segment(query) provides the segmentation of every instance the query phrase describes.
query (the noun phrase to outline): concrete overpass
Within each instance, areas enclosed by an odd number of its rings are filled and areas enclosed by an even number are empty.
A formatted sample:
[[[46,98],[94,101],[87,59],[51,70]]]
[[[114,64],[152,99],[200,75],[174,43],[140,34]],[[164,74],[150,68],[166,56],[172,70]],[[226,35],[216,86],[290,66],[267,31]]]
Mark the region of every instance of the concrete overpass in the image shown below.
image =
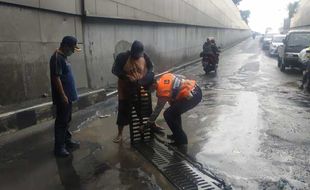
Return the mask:
[[[110,73],[113,62],[113,55],[128,48],[133,40],[138,39],[145,44],[147,52],[155,63],[156,72],[160,72],[172,67],[197,58],[203,43],[207,36],[214,36],[221,47],[226,47],[239,41],[249,36],[249,28],[241,19],[239,12],[231,0],[130,0],[52,0],[26,0],[22,1],[14,0],[0,0],[0,23],[2,27],[0,34],[0,63],[1,77],[0,84],[2,88],[0,92],[0,105],[6,105],[40,98],[43,93],[50,93],[49,73],[48,62],[50,56],[59,45],[60,41],[64,35],[73,35],[77,37],[84,50],[80,53],[70,57],[76,77],[77,87],[81,89],[98,89],[107,87],[115,84],[116,78]]]
[[[301,0],[299,3],[296,14],[294,16],[291,21],[291,28],[294,29],[310,29],[310,20],[308,18],[309,13],[310,9],[310,1],[306,0]]]

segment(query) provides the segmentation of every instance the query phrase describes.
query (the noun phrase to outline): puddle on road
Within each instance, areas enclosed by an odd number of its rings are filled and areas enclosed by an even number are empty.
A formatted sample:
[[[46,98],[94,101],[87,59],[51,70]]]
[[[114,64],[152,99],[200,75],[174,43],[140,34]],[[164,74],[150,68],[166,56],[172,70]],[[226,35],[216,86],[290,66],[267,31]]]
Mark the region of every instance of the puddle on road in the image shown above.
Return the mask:
[[[286,170],[292,168],[286,164],[292,162],[292,160],[285,160],[291,158],[298,158],[297,153],[292,155],[283,155],[283,160],[279,159],[278,160],[281,167],[275,163],[276,157],[269,158],[264,156],[269,151],[263,151],[265,138],[261,132],[267,126],[269,120],[265,118],[261,103],[261,96],[253,92],[242,91],[238,92],[233,91],[228,94],[217,94],[213,91],[210,95],[210,99],[206,98],[204,103],[208,105],[208,101],[217,102],[215,107],[209,108],[204,107],[205,116],[200,114],[203,105],[195,110],[199,117],[199,121],[185,121],[186,125],[192,124],[191,130],[187,131],[189,139],[195,138],[194,143],[191,148],[191,155],[206,166],[216,172],[220,172],[219,176],[223,178],[237,189],[271,189],[275,187],[291,188],[307,187],[304,182],[307,178],[297,180],[291,179]],[[306,163],[300,163],[290,172],[302,172],[301,167],[306,167]],[[300,160],[304,160],[305,152],[300,149]],[[272,151],[278,148],[269,144],[273,148],[265,149]],[[284,149],[291,146],[283,144]],[[276,153],[269,152],[269,155],[275,155]],[[271,105],[272,101],[265,103]],[[226,101],[228,104],[220,104]],[[308,175],[309,171],[303,174]],[[282,148],[280,152],[285,152]],[[277,131],[276,134],[282,134]],[[281,142],[280,144],[276,146],[281,146]]]
[[[110,117],[102,119],[98,118],[93,120],[87,124],[88,128],[82,128],[81,132],[74,135],[81,141],[82,147],[74,153],[74,160],[72,164],[76,172],[79,175],[82,186],[86,189],[116,189],[121,187],[121,189],[161,189],[161,187],[170,187],[165,180],[162,175],[139,154],[133,149],[130,146],[128,136],[129,131],[127,127],[124,130],[124,134],[123,143],[119,144],[112,143],[112,139],[116,133],[117,130],[115,126],[115,115]]]

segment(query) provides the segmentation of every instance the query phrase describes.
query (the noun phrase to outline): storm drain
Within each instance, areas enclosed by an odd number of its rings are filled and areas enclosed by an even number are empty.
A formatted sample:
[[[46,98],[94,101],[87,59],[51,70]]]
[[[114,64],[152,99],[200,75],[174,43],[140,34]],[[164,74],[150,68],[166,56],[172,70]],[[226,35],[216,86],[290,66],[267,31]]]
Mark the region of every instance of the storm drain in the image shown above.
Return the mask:
[[[213,190],[224,189],[225,185],[222,181],[218,179],[213,175],[202,172],[193,165],[187,160],[174,150],[154,140],[154,141],[146,143],[135,144],[134,147],[147,159],[156,167],[157,167],[162,174],[178,189],[191,190]]]
[[[130,135],[131,143],[133,144],[143,142],[147,142],[153,139],[153,134],[150,128],[145,128],[143,133],[140,132],[140,126],[142,126],[146,124],[149,117],[152,112],[152,104],[151,93],[150,91],[145,89],[141,86],[140,86],[136,88],[136,93],[133,94],[132,97],[131,111],[129,129],[130,127]]]
[[[225,185],[224,182],[218,179],[211,173],[200,170],[182,154],[175,150],[154,139],[154,136],[150,128],[144,129],[144,133],[140,133],[140,127],[146,123],[152,111],[152,107],[151,92],[142,87],[138,87],[131,97],[132,97],[130,120],[130,134],[131,144],[163,174],[177,189],[188,190],[211,190],[224,189]]]

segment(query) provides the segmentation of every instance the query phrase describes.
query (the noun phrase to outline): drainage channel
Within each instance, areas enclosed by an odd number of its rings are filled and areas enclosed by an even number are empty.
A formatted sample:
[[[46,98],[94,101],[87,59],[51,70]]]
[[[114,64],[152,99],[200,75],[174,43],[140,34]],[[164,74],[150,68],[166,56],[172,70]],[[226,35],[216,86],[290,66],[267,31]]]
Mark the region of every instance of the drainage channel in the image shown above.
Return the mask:
[[[152,107],[151,92],[143,87],[138,87],[132,96],[132,100],[129,129],[130,127],[130,137],[132,146],[135,148],[159,170],[177,189],[186,190],[210,190],[227,189],[224,182],[215,177],[212,173],[201,169],[187,158],[186,156],[178,151],[174,148],[168,146],[154,138],[154,134],[150,128],[145,128],[144,133],[141,134],[140,127],[146,124],[148,118],[152,111]]]
[[[210,174],[203,172],[194,166],[191,162],[186,159],[176,151],[155,140],[154,141],[136,144],[132,145],[163,174],[177,189],[188,190],[212,190],[225,189],[225,183],[214,176],[210,173]]]

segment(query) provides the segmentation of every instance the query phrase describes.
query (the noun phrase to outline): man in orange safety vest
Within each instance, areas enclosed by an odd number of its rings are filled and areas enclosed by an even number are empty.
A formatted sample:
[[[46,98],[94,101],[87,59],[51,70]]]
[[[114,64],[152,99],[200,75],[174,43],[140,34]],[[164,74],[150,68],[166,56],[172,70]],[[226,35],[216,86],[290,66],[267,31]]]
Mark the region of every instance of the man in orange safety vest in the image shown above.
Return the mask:
[[[166,73],[159,78],[160,79],[153,83],[156,90],[156,95],[158,99],[157,104],[146,125],[152,125],[168,101],[171,106],[164,111],[164,117],[168,125],[172,132],[172,136],[167,136],[174,140],[173,145],[181,145],[188,144],[187,136],[182,128],[182,124],[181,115],[189,110],[193,108],[201,101],[202,97],[202,93],[200,87],[197,85],[195,80],[190,80],[186,79],[182,76],[170,73]]]

